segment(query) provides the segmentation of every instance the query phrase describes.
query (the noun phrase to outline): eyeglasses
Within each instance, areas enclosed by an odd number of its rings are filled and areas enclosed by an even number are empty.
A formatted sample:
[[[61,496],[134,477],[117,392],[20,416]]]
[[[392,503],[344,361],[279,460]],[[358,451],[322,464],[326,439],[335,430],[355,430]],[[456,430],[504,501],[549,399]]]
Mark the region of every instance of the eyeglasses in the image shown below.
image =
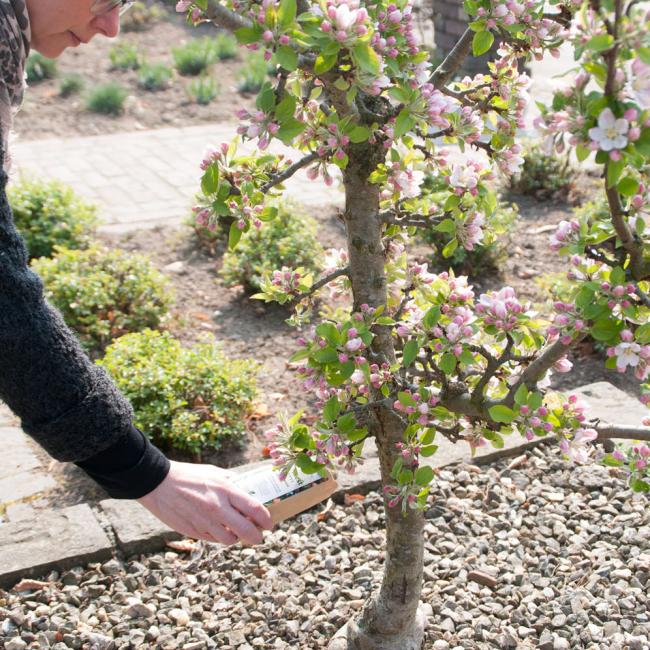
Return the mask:
[[[134,5],[134,0],[93,0],[91,7],[91,13],[96,16],[106,15],[118,7],[120,8],[119,12],[120,16],[130,9]]]

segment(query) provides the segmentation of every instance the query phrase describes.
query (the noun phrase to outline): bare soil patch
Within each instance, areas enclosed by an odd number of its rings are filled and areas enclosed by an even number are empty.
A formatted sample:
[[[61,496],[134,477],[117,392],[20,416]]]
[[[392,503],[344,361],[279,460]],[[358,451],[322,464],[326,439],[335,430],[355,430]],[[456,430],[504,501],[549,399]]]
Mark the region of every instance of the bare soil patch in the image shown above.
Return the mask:
[[[192,77],[183,77],[176,72],[169,88],[153,92],[138,87],[138,71],[124,71],[112,69],[108,51],[117,43],[126,42],[136,46],[149,63],[159,62],[173,67],[171,48],[206,35],[214,36],[217,32],[211,24],[196,28],[186,25],[182,16],[170,9],[170,3],[159,2],[159,6],[165,9],[166,17],[155,23],[143,32],[122,32],[117,39],[94,38],[89,44],[67,49],[58,60],[58,78],[31,84],[26,93],[24,105],[16,117],[14,127],[21,139],[28,140],[58,137],[74,137],[168,127],[176,127],[235,120],[234,113],[238,108],[254,106],[254,96],[241,94],[237,89],[237,71],[243,60],[241,48],[235,59],[215,63],[210,72],[217,80],[221,89],[219,96],[208,105],[199,105],[191,101],[185,87]],[[91,113],[85,109],[85,93],[93,87],[108,82],[117,82],[125,86],[129,93],[123,114],[115,117]],[[85,89],[82,93],[64,98],[59,95],[60,78],[69,73],[81,74],[85,82]]]

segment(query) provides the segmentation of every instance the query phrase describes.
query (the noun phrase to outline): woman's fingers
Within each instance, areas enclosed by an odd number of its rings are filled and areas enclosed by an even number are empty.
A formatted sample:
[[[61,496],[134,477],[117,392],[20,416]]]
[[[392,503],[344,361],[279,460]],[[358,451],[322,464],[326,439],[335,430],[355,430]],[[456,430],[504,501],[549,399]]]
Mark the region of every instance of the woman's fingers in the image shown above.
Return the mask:
[[[240,539],[243,543],[251,545],[262,543],[263,539],[262,531],[248,519],[235,509],[230,506],[219,511],[218,516],[220,523],[225,526]]]
[[[212,521],[206,528],[207,532],[201,535],[201,538],[208,541],[212,541],[227,545],[232,545],[239,541],[238,537],[222,525]]]
[[[257,501],[253,499],[244,492],[236,492],[229,495],[230,502],[233,507],[243,515],[253,521],[254,524],[263,529],[271,530],[273,526],[272,518],[267,508]]]

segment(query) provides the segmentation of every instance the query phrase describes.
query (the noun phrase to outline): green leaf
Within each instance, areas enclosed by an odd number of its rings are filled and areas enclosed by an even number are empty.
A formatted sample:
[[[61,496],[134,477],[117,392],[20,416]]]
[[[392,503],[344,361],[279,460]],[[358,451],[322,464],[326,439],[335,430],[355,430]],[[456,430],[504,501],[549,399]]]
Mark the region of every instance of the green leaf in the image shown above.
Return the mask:
[[[622,158],[621,160],[615,161],[610,160],[607,165],[607,186],[608,188],[613,186],[617,184],[619,178],[625,167],[625,162]]]
[[[436,432],[435,428],[428,428],[425,432],[420,439],[420,443],[425,446],[427,446],[431,444],[435,438]]]
[[[486,30],[487,31],[480,31],[475,33],[472,43],[473,56],[479,56],[487,52],[491,47],[494,41],[494,36],[490,31]]]
[[[353,47],[352,54],[361,69],[375,76],[378,76],[381,68],[379,59],[374,49],[368,43],[358,43]]]
[[[624,196],[631,196],[635,195],[639,187],[639,183],[633,178],[629,176],[626,176],[618,182],[617,188],[618,192]]]
[[[411,365],[415,359],[418,353],[419,349],[419,345],[417,340],[411,338],[405,345],[403,351],[403,357],[402,366],[407,367]]]
[[[311,474],[318,473],[324,466],[314,461],[305,454],[303,452],[297,456],[296,460],[296,464],[298,468],[307,474]]]
[[[415,475],[415,480],[418,485],[423,486],[429,485],[433,479],[435,475],[433,469],[429,466],[425,465],[418,468]]]
[[[348,134],[349,139],[353,143],[359,143],[367,141],[370,136],[370,129],[366,127],[362,126],[355,126]]]
[[[417,403],[410,394],[402,391],[398,392],[398,400],[403,406],[407,406],[416,407]]]
[[[282,124],[276,135],[277,138],[282,141],[285,145],[289,146],[296,137],[306,128],[306,124],[296,119],[292,118]]]
[[[420,450],[420,455],[424,457],[429,457],[435,454],[435,453],[439,447],[436,445],[429,445],[422,447]]]
[[[229,235],[228,246],[230,250],[234,250],[241,238],[243,231],[237,227],[237,222],[232,223],[230,228]]]
[[[347,434],[353,431],[356,427],[356,419],[353,413],[347,413],[337,419],[337,427],[342,433]]]
[[[598,319],[591,328],[591,334],[596,340],[606,342],[615,340],[618,336],[619,332],[623,329],[623,323],[607,319]]]
[[[637,328],[635,334],[635,338],[638,343],[642,345],[646,345],[646,344],[650,343],[650,323],[646,323]]]
[[[635,492],[641,492],[645,493],[650,491],[650,484],[642,480],[637,478],[633,478],[630,482],[631,489]]]
[[[429,330],[436,326],[441,316],[441,310],[439,306],[433,306],[426,312],[423,318],[423,325],[425,329]]]
[[[602,463],[607,466],[614,467],[620,467],[623,465],[623,461],[617,459],[611,454],[606,454],[602,459]]]
[[[413,128],[415,121],[412,117],[410,113],[407,109],[402,109],[398,115],[395,122],[394,131],[394,135],[395,139],[402,137],[405,134]]]
[[[341,341],[341,334],[338,329],[334,324],[328,322],[324,322],[319,324],[316,328],[316,333],[327,341],[331,346],[336,347]]]
[[[579,162],[582,162],[587,159],[591,152],[589,148],[582,144],[578,143],[576,146],[576,156]]]
[[[389,326],[393,325],[396,323],[393,318],[387,317],[381,317],[376,320],[376,324],[380,325]]]
[[[335,421],[339,414],[341,406],[336,396],[332,396],[326,403],[323,409],[323,415],[326,421],[331,422]]]
[[[527,404],[532,411],[536,410],[542,406],[543,401],[543,397],[541,393],[537,392],[533,392],[528,395]]]
[[[489,409],[489,414],[493,421],[501,423],[511,423],[515,419],[516,415],[514,411],[508,407],[504,405],[495,405]]]
[[[396,460],[391,471],[391,476],[393,479],[397,479],[397,478],[401,472],[403,465],[403,461],[404,463],[402,456],[399,456]]]
[[[443,248],[442,253],[443,257],[446,258],[450,257],[455,252],[458,247],[458,242],[456,238],[454,238]]]
[[[590,39],[586,44],[585,47],[595,52],[601,52],[608,49],[612,46],[614,39],[610,34],[598,34]]]
[[[456,224],[454,220],[446,218],[440,223],[435,226],[434,230],[441,232],[451,233],[456,234]]]
[[[302,449],[311,448],[313,440],[309,434],[309,430],[307,426],[303,424],[298,424],[291,434],[289,440],[289,446],[294,449]]]
[[[646,65],[650,65],[650,47],[640,47],[637,52],[638,52],[639,57]]]
[[[278,22],[280,27],[283,31],[287,29],[292,25],[296,18],[297,8],[296,0],[280,0],[280,3],[278,11]]]
[[[332,68],[335,64],[337,60],[338,53],[327,55],[322,53],[317,56],[315,61],[314,68],[314,72],[317,74],[321,74],[326,72]]]
[[[296,51],[289,46],[280,46],[275,54],[275,59],[281,67],[290,72],[296,70],[298,63],[298,55]]]
[[[413,472],[408,469],[400,472],[397,479],[399,484],[403,485],[412,483],[413,479]]]
[[[528,397],[529,392],[527,386],[522,383],[517,390],[515,394],[514,399],[515,403],[520,406],[526,404]]]
[[[611,270],[609,280],[614,285],[621,285],[626,283],[626,275],[624,270],[620,267],[616,267]]]
[[[452,373],[455,369],[457,364],[457,359],[452,353],[448,352],[443,355],[441,360],[439,364],[440,368],[444,373],[448,375]]]
[[[235,30],[234,34],[240,44],[250,44],[259,41],[263,32],[261,25],[256,27],[245,27]]]
[[[217,166],[211,163],[205,171],[201,180],[201,189],[205,195],[210,195],[216,193],[219,187],[219,174]]]
[[[650,158],[650,127],[642,130],[640,138],[634,143],[634,147],[639,153],[647,158]]]
[[[257,96],[256,101],[256,107],[266,113],[270,113],[273,109],[275,105],[275,93],[273,87],[269,82],[265,82]]]

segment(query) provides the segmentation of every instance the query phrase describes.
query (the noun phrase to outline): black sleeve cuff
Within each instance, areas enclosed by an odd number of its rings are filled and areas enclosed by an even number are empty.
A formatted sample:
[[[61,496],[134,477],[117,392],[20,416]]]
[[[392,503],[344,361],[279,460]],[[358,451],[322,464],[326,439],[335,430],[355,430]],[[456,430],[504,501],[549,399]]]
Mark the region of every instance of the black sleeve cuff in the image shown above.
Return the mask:
[[[75,463],[108,492],[113,499],[137,499],[151,492],[164,480],[170,470],[170,462],[161,451],[150,442],[143,433],[132,425],[127,435],[107,449],[83,461]]]

